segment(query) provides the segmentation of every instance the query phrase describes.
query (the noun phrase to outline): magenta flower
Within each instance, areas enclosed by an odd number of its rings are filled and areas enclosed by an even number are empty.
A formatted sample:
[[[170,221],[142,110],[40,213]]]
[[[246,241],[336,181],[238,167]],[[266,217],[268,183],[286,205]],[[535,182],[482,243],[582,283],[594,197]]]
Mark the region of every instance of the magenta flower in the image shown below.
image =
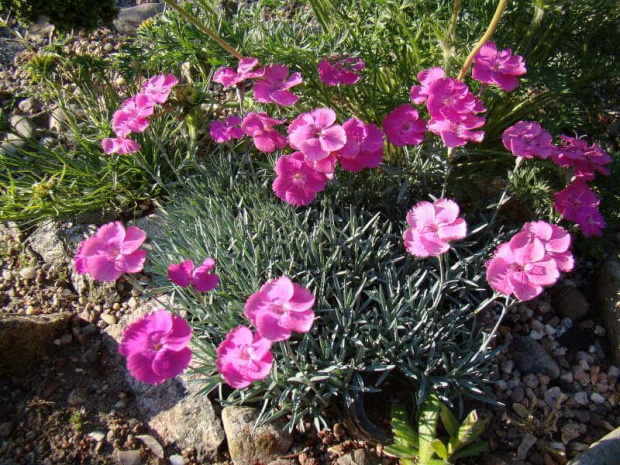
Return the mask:
[[[327,181],[327,176],[313,167],[312,162],[307,162],[301,152],[295,152],[290,155],[280,157],[275,164],[275,171],[277,176],[272,185],[273,190],[277,197],[291,205],[300,206],[308,205],[313,202],[318,192],[320,192],[325,188]]]
[[[433,203],[422,201],[415,205],[407,214],[407,222],[410,227],[404,232],[404,241],[406,249],[412,255],[423,258],[431,256],[438,256],[449,250],[450,246],[448,241],[461,239],[467,236],[467,226],[465,220],[459,217],[459,208],[457,203],[449,199],[438,199]]]
[[[211,272],[215,266],[215,261],[211,258],[206,258],[198,268],[194,269],[194,264],[192,260],[188,259],[178,264],[170,264],[168,268],[168,276],[171,281],[182,287],[188,287],[191,283],[198,292],[207,292],[215,288],[219,281],[219,276]]]
[[[257,78],[262,76],[263,72],[263,69],[252,71],[258,64],[258,59],[254,58],[244,58],[239,61],[237,72],[230,68],[224,67],[218,68],[213,75],[212,81],[223,85],[225,88],[235,86],[247,79]]]
[[[377,127],[370,124],[366,124],[356,118],[352,118],[343,123],[343,128],[346,134],[346,142],[343,148],[334,153],[339,159],[344,170],[354,172],[358,172],[365,168],[375,168],[381,163],[383,156],[383,145],[384,139],[383,132]]]
[[[237,115],[228,116],[224,121],[213,121],[210,126],[210,134],[215,142],[220,143],[228,141],[232,139],[239,139],[244,136],[244,132],[239,126],[242,121],[241,117]]]
[[[553,285],[559,277],[559,272],[556,262],[548,255],[542,242],[534,235],[525,230],[516,234],[509,242],[501,244],[496,250],[493,258],[486,263],[487,271],[487,281],[493,289],[507,295],[514,294],[517,299],[524,301],[530,300],[542,293],[544,286]]]
[[[546,254],[549,258],[553,259],[556,263],[558,270],[564,272],[571,272],[574,266],[574,259],[572,253],[570,252],[571,236],[565,229],[559,226],[550,224],[543,221],[538,221],[527,223],[523,226],[522,231],[527,232],[539,239],[545,248]]]
[[[421,143],[427,128],[426,122],[420,118],[416,109],[408,104],[402,104],[397,107],[385,117],[383,124],[384,130],[387,136],[388,141],[394,145],[400,147],[407,145],[417,145]]]
[[[583,234],[587,237],[594,235],[602,235],[601,229],[605,227],[605,222],[597,207],[601,201],[588,186],[586,182],[582,180],[576,180],[570,184],[564,189],[554,194],[554,201],[553,205],[557,212],[561,214],[564,219],[578,223],[582,230]]]
[[[428,88],[427,108],[431,117],[438,119],[448,119],[454,121],[458,121],[469,118],[472,114],[487,111],[480,100],[472,94],[466,84],[453,78],[438,78],[431,82]]]
[[[315,302],[313,294],[306,288],[294,283],[288,277],[284,276],[277,279],[273,279],[264,284],[259,291],[255,293],[246,301],[244,313],[262,336],[272,341],[281,341],[290,338],[292,332],[304,333],[310,331],[314,320],[314,312],[312,308]]]
[[[560,135],[561,146],[557,148],[551,154],[553,162],[557,165],[563,167],[572,167],[576,179],[588,181],[595,179],[596,171],[606,176],[611,173],[607,165],[612,161],[611,157],[596,144],[589,145],[586,140]]]
[[[124,331],[119,349],[119,353],[127,358],[127,367],[133,377],[142,382],[154,385],[159,384],[182,373],[189,364],[191,359],[191,350],[187,347],[192,335],[192,330],[183,318],[171,314],[165,310],[161,309],[147,315],[132,324]]]
[[[543,159],[548,158],[552,153],[554,149],[552,142],[552,136],[540,126],[537,122],[529,121],[521,121],[506,129],[502,135],[502,141],[506,149],[510,151],[514,156],[526,158],[530,158],[537,157]]]
[[[308,113],[304,113],[300,115],[291,122],[288,129],[289,143],[295,150],[300,150],[309,161],[319,161],[328,157],[331,153],[343,148],[346,142],[346,133],[342,126],[334,124],[336,120],[336,114],[331,108],[318,108]]]
[[[472,77],[479,82],[486,84],[495,85],[508,92],[513,90],[518,87],[519,81],[517,76],[523,75],[527,72],[524,61],[522,56],[517,55],[513,55],[511,49],[502,50],[498,52],[495,43],[488,42],[483,45],[474,58],[474,63],[472,73]]]
[[[293,105],[297,102],[298,98],[295,94],[291,93],[289,89],[302,83],[302,74],[295,72],[288,78],[289,70],[287,66],[279,64],[275,64],[264,68],[264,73],[261,79],[255,82],[254,87],[254,98],[257,102],[270,103],[275,103],[282,106],[289,106]]]
[[[133,132],[138,133],[143,132],[150,124],[147,118],[153,114],[154,110],[154,103],[146,94],[138,94],[124,101],[120,109],[113,114],[112,125],[114,131],[118,137],[125,137]]]
[[[264,112],[257,113],[251,112],[243,119],[241,127],[244,133],[253,138],[254,145],[260,151],[266,153],[270,153],[278,149],[284,149],[287,145],[287,139],[273,128],[274,125],[282,124],[286,120],[279,120],[271,118]]]
[[[265,338],[261,337],[259,333],[253,333],[247,326],[239,326],[229,332],[226,338],[218,347],[216,352],[217,356],[216,363],[217,370],[231,387],[239,389],[249,386],[252,382],[266,378],[269,374],[273,363],[273,355],[270,351],[272,342]]]
[[[453,120],[445,118],[431,118],[428,124],[428,129],[432,132],[440,136],[444,144],[448,147],[456,147],[465,145],[468,141],[475,142],[481,142],[484,137],[484,131],[473,131],[484,125],[485,121],[483,117],[476,116],[470,113],[467,117],[461,120]]]
[[[443,69],[439,67],[434,67],[432,68],[423,70],[418,73],[417,77],[421,84],[412,86],[410,93],[411,101],[415,104],[421,104],[425,102],[429,95],[429,87],[435,80],[446,77]]]
[[[123,155],[137,152],[141,147],[139,143],[129,138],[124,138],[120,137],[118,138],[106,138],[102,140],[102,146],[104,153],[108,155],[115,154]]]
[[[120,277],[122,273],[136,273],[142,271],[147,251],[138,249],[146,239],[146,233],[134,225],[126,230],[121,222],[117,221],[102,226],[95,235],[80,243],[74,261],[74,267],[79,274],[89,273],[97,281],[114,281]]]
[[[174,76],[161,74],[152,77],[143,83],[141,91],[142,94],[147,96],[151,101],[160,104],[162,104],[166,102],[173,87],[178,84],[179,80]]]
[[[322,58],[317,67],[320,79],[325,84],[331,86],[336,86],[340,84],[347,85],[352,85],[358,82],[361,77],[359,72],[365,68],[365,62],[361,58],[339,55]]]

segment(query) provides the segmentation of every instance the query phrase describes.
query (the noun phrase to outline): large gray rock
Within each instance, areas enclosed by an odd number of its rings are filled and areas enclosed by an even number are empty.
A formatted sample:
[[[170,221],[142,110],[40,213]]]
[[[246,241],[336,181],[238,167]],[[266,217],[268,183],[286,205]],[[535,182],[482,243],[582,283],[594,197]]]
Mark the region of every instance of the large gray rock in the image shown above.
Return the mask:
[[[49,349],[55,339],[65,332],[69,324],[72,314],[67,312],[48,315],[27,316],[23,315],[5,315],[0,318],[0,375],[13,374],[24,374],[31,368],[33,363]]]
[[[235,465],[253,465],[257,463],[268,463],[286,452],[292,444],[291,434],[285,428],[285,421],[281,418],[271,423],[256,427],[259,411],[251,407],[230,406],[223,409],[222,414],[222,420],[226,434],[230,456]]]
[[[545,350],[538,342],[528,337],[515,337],[510,346],[512,353],[512,358],[519,369],[522,373],[543,373],[549,376],[553,379],[558,378],[560,374],[560,369],[557,363]]]
[[[609,336],[615,359],[620,362],[620,263],[614,260],[609,260],[602,267],[597,277],[595,290],[596,296],[596,302],[598,306]]]
[[[620,428],[617,428],[597,442],[591,445],[589,449],[574,459],[570,461],[568,465],[618,465],[620,462]]]
[[[140,383],[126,371],[125,377],[136,399],[136,406],[150,427],[166,445],[174,443],[181,449],[195,447],[202,458],[214,457],[224,440],[224,433],[221,423],[208,397],[196,394],[201,387],[199,383],[190,383],[189,377],[181,376],[156,386]],[[117,324],[106,327],[105,332],[109,337],[103,338],[111,353],[116,355],[116,363],[122,366],[126,365],[125,359],[117,353],[124,330],[131,324],[150,312],[163,306],[159,301],[151,300],[142,303],[131,313],[124,315]]]
[[[119,33],[126,34],[131,34],[137,30],[144,21],[164,11],[164,4],[158,3],[146,3],[132,7],[122,8],[119,12],[118,17],[113,22],[114,26]]]

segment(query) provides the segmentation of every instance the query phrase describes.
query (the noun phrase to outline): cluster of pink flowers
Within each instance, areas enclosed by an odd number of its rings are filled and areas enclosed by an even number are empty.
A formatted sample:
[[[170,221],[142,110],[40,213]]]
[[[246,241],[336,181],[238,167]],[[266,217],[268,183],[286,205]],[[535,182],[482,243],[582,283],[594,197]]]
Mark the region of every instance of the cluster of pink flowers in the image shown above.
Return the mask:
[[[501,293],[508,295],[512,294],[518,299],[524,301],[530,300],[542,293],[544,286],[549,286],[556,283],[561,272],[570,272],[575,264],[570,249],[571,237],[563,228],[540,221],[525,224],[520,232],[513,236],[510,241],[502,244],[497,248],[492,259],[487,262],[487,280],[491,287]]]
[[[102,140],[102,147],[105,154],[129,154],[140,150],[140,144],[128,137],[132,133],[142,133],[150,124],[148,119],[154,112],[155,105],[165,103],[169,96],[171,89],[179,82],[175,76],[162,74],[154,76],[144,82],[141,92],[123,102],[120,109],[113,114],[112,125],[116,138],[106,138]]]
[[[170,264],[168,268],[168,276],[171,281],[182,287],[188,287],[191,283],[197,292],[207,292],[213,290],[217,285],[219,281],[219,276],[212,272],[215,266],[215,261],[211,258],[206,258],[200,266],[195,268],[194,263],[191,259],[187,259],[178,264]]]
[[[521,121],[505,130],[502,135],[502,141],[506,149],[510,151],[514,156],[526,158],[530,158],[537,157],[543,159],[550,157],[555,148],[552,142],[552,136],[540,126],[537,122],[529,121]]]
[[[517,89],[519,82],[518,76],[524,75],[527,72],[523,57],[517,55],[513,55],[511,49],[497,51],[496,43],[490,42],[486,42],[477,53],[474,58],[474,63],[472,71],[472,77],[476,80],[484,84],[495,85],[507,92]]]
[[[317,68],[319,73],[320,80],[325,84],[330,86],[345,85],[352,85],[358,82],[361,78],[360,73],[366,67],[365,63],[361,58],[341,55],[333,55],[328,57],[324,57],[318,64]]]
[[[314,296],[308,289],[292,282],[288,277],[284,276],[277,279],[273,279],[264,284],[259,291],[251,295],[245,305],[244,314],[258,330],[254,335],[248,327],[240,326],[229,332],[226,338],[218,347],[216,365],[218,370],[226,382],[233,388],[245,388],[255,381],[263,379],[269,375],[273,361],[273,355],[270,350],[273,342],[288,340],[294,332],[304,333],[310,331],[314,320]]]

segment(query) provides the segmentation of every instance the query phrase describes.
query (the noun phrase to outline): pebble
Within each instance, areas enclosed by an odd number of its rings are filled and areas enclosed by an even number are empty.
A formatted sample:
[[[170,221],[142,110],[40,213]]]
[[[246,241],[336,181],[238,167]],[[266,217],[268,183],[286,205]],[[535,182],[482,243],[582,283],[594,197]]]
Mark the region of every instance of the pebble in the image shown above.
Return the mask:
[[[553,408],[557,399],[560,399],[560,404],[566,399],[566,395],[562,393],[561,389],[555,385],[544,393],[544,399],[547,404],[548,405]]]
[[[25,267],[27,268],[22,268],[19,273],[20,277],[23,279],[27,280],[34,279],[36,276],[36,268],[34,267]]]
[[[94,431],[90,433],[87,436],[91,438],[97,442],[100,442],[104,440],[105,438],[105,433],[98,431]]]
[[[586,392],[584,391],[579,391],[575,393],[574,392],[573,398],[577,403],[583,406],[589,405],[588,404],[588,397]]]
[[[549,384],[550,382],[550,377],[544,374],[540,374],[539,377],[540,384],[545,386]]]
[[[539,380],[537,376],[531,373],[526,375],[523,379],[524,385],[532,389],[535,389],[539,384]]]
[[[568,383],[572,383],[573,381],[573,376],[572,372],[568,371],[565,372],[564,372],[560,375],[560,379]]]
[[[185,465],[185,460],[183,456],[176,454],[174,455],[173,455],[168,458],[169,464],[170,465]]]
[[[113,325],[116,324],[117,320],[115,316],[107,313],[104,313],[100,315],[100,317],[103,321],[109,325]]]
[[[532,330],[529,334],[529,337],[534,340],[540,340],[543,338],[543,334],[536,330]]]
[[[503,372],[507,374],[511,374],[514,368],[514,361],[512,360],[505,360],[505,361],[501,363],[501,368]]]
[[[85,404],[87,396],[87,392],[85,388],[79,387],[71,391],[68,397],[67,401],[70,405],[75,406]]]
[[[613,365],[612,364],[609,368],[607,375],[610,377],[620,378],[620,368],[617,367]]]
[[[122,409],[126,408],[126,402],[122,400],[120,400],[114,404],[114,408],[117,409]]]
[[[137,435],[136,438],[142,442],[154,455],[160,459],[164,459],[164,450],[160,443],[153,437],[149,435]]]
[[[522,386],[518,386],[513,389],[511,396],[511,399],[515,402],[520,403],[525,397],[525,390]]]
[[[62,345],[66,345],[72,342],[72,334],[67,333],[62,336],[60,340]]]
[[[577,366],[573,368],[573,376],[574,380],[580,382],[588,378],[588,376],[582,368],[578,366]]]
[[[598,404],[602,404],[604,403],[606,399],[600,394],[596,392],[593,392],[590,396],[590,400],[595,403]]]
[[[529,451],[536,442],[537,438],[530,433],[526,433],[523,439],[518,448],[517,453],[517,457],[521,460],[525,460],[527,456]]]
[[[93,324],[89,324],[85,326],[81,329],[82,334],[87,335],[95,333],[97,331],[97,327]]]
[[[555,335],[556,331],[556,329],[552,326],[550,324],[546,324],[544,327],[545,332],[550,336],[551,336]]]

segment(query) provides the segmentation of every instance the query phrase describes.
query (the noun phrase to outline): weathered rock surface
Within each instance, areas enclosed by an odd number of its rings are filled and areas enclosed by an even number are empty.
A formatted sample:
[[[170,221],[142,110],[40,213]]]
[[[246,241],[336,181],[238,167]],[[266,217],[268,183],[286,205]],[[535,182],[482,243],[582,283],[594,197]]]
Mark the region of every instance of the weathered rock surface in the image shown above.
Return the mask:
[[[553,289],[551,293],[552,301],[554,307],[562,317],[566,317],[570,318],[575,322],[581,321],[583,319],[589,314],[589,305],[583,293],[576,286],[561,286]]]
[[[339,458],[335,463],[337,465],[378,465],[382,462],[377,456],[377,455],[367,450],[362,449],[358,449],[353,452],[345,455]]]
[[[113,22],[114,26],[119,33],[126,34],[131,34],[136,31],[141,24],[146,20],[164,11],[164,5],[159,3],[146,3],[132,7],[122,8],[119,12],[118,17]]]
[[[539,343],[529,337],[515,337],[510,347],[512,351],[512,357],[516,365],[522,373],[543,373],[549,376],[553,379],[558,378],[560,374],[560,369],[557,362],[553,359]]]
[[[570,461],[568,465],[617,465],[620,460],[620,428],[617,428],[597,442],[591,445],[589,449],[579,456],[571,461]]]
[[[11,374],[22,374],[27,372],[35,361],[52,345],[54,340],[64,333],[67,328],[72,314],[67,312],[48,315],[38,315],[34,316],[20,315],[6,315],[0,318],[0,375]]]
[[[291,434],[285,428],[285,422],[282,418],[271,423],[257,427],[255,425],[259,412],[256,408],[232,406],[222,409],[222,420],[226,434],[230,456],[235,465],[253,465],[257,463],[268,463],[286,452],[292,444]]]
[[[597,277],[595,290],[596,294],[596,301],[609,336],[615,359],[620,362],[620,263],[614,260],[609,260],[602,267]]]

